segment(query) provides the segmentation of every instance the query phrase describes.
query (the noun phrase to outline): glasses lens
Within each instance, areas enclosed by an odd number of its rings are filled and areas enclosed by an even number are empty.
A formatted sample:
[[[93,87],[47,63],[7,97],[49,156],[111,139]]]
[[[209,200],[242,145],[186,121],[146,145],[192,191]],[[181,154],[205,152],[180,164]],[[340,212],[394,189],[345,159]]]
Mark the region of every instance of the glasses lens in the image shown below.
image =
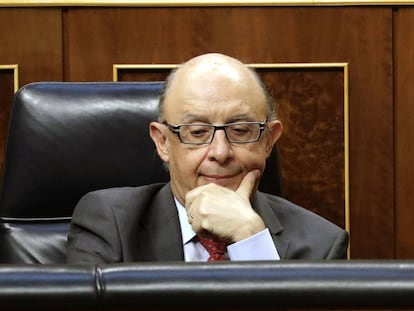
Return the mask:
[[[260,135],[260,125],[256,123],[235,123],[237,124],[233,124],[226,127],[227,136],[228,136],[230,142],[236,142],[240,143],[253,142],[258,140]]]
[[[185,143],[197,144],[201,144],[208,143],[209,142],[214,131],[214,127],[207,125],[182,125],[180,128],[180,132],[181,140]]]

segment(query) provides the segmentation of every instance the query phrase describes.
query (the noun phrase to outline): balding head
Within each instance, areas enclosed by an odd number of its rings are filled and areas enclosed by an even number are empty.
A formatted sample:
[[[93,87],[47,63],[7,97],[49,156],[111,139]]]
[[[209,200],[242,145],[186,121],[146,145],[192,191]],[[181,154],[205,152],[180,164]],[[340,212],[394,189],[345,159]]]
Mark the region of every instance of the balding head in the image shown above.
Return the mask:
[[[163,121],[165,105],[169,102],[171,93],[179,97],[183,96],[185,97],[194,92],[202,92],[204,97],[210,100],[223,101],[226,96],[231,96],[228,91],[238,92],[245,95],[246,101],[250,97],[254,97],[255,101],[260,100],[266,105],[268,120],[275,119],[275,114],[273,100],[268,93],[261,80],[255,71],[233,57],[217,53],[210,53],[198,56],[191,59],[183,64],[171,73],[166,82],[165,88],[162,94],[159,105],[159,118]]]

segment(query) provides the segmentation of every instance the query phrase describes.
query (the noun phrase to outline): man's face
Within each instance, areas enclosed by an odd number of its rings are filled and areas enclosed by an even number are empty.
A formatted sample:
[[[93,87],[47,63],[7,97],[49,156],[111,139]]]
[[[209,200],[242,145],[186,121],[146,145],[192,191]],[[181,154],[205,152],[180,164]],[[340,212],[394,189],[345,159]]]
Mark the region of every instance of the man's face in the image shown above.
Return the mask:
[[[198,123],[217,125],[246,121],[263,122],[267,116],[267,109],[264,96],[260,88],[250,75],[244,72],[224,70],[225,71],[216,70],[202,74],[193,69],[193,71],[185,72],[176,77],[166,98],[164,109],[164,119],[172,125]],[[199,186],[211,183],[215,183],[233,190],[237,189],[243,177],[251,170],[258,169],[263,172],[266,160],[273,146],[274,140],[270,128],[277,127],[278,121],[273,121],[268,124],[259,141],[245,144],[229,143],[223,130],[216,131],[212,143],[205,145],[191,145],[181,143],[177,135],[172,132],[164,125],[159,125],[165,137],[163,144],[165,151],[161,156],[168,164],[171,178],[172,191],[181,203],[185,203],[185,196],[187,192]]]

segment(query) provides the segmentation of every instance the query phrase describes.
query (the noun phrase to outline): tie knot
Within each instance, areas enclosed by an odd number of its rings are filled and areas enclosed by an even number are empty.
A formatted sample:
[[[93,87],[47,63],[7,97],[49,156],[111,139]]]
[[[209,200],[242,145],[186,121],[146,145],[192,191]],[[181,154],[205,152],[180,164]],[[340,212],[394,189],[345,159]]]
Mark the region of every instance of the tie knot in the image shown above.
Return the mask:
[[[198,239],[205,249],[209,252],[210,256],[207,261],[221,261],[225,260],[226,243],[225,242],[218,239],[214,236],[210,234],[204,234],[199,236],[198,235]]]

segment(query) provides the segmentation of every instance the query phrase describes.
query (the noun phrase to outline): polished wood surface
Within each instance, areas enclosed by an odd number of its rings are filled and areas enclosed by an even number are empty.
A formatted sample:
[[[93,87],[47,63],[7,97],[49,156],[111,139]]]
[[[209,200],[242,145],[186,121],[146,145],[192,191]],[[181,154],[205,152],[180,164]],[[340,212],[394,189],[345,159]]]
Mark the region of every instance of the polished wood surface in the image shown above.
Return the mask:
[[[402,258],[410,258],[414,257],[414,193],[413,189],[414,185],[414,90],[412,86],[414,77],[414,34],[412,30],[414,26],[414,8],[408,8],[406,9],[400,9],[395,11],[395,27],[396,31],[395,46],[396,53],[395,78],[395,149],[396,185],[395,189],[396,201],[396,256]]]
[[[0,95],[1,93],[0,100],[0,146],[5,146],[6,137],[8,122],[10,114],[11,106],[11,100],[14,94],[14,73],[12,69],[4,68],[0,68]],[[2,163],[4,154],[0,151],[0,163]]]
[[[345,152],[349,151],[345,149],[344,124],[344,75],[342,70],[332,71],[328,69],[321,70],[299,70],[280,72],[276,75],[274,80],[265,79],[272,88],[281,120],[284,126],[284,132],[278,143],[282,176],[282,195],[295,203],[319,214],[344,228],[346,227],[345,185],[345,169],[344,164]]]
[[[357,6],[362,5],[366,6],[381,5],[387,6],[394,5],[414,5],[414,1],[410,0],[337,0],[247,0],[162,0],[46,0],[1,0],[0,6],[9,7],[19,6],[28,7],[42,7],[46,6],[57,7],[63,6],[68,7],[76,6],[119,7],[146,7],[150,6],[161,7],[202,6],[206,7],[217,6],[306,6]]]
[[[18,64],[20,73],[20,85],[41,80],[54,80],[59,81],[63,79],[62,72],[62,28],[61,9],[55,9],[45,8],[41,9],[27,8],[0,8],[0,31],[1,35],[0,64]]]
[[[414,156],[411,145],[412,136],[412,85],[413,19],[413,8],[369,7],[201,7],[132,7],[0,8],[0,32],[5,43],[0,50],[0,64],[15,63],[21,67],[21,85],[38,80],[75,81],[111,81],[113,64],[169,64],[180,63],[195,55],[207,52],[220,52],[232,55],[247,63],[321,63],[340,62],[349,64],[349,164],[351,251],[351,258],[409,258],[414,256],[414,240],[411,233],[414,221],[410,210],[412,204],[410,163]],[[283,177],[288,198],[301,205],[313,209],[343,226],[344,176],[343,153],[343,114],[342,73],[338,70],[318,72],[300,71],[269,79],[277,85],[276,98],[282,103],[289,102],[289,109],[280,108],[280,116],[286,120],[286,131],[280,142],[284,147],[282,162],[287,170]],[[157,79],[165,74],[149,72],[146,78]],[[128,80],[128,72],[123,72],[120,78]],[[294,88],[288,88],[288,81],[296,83]]]

